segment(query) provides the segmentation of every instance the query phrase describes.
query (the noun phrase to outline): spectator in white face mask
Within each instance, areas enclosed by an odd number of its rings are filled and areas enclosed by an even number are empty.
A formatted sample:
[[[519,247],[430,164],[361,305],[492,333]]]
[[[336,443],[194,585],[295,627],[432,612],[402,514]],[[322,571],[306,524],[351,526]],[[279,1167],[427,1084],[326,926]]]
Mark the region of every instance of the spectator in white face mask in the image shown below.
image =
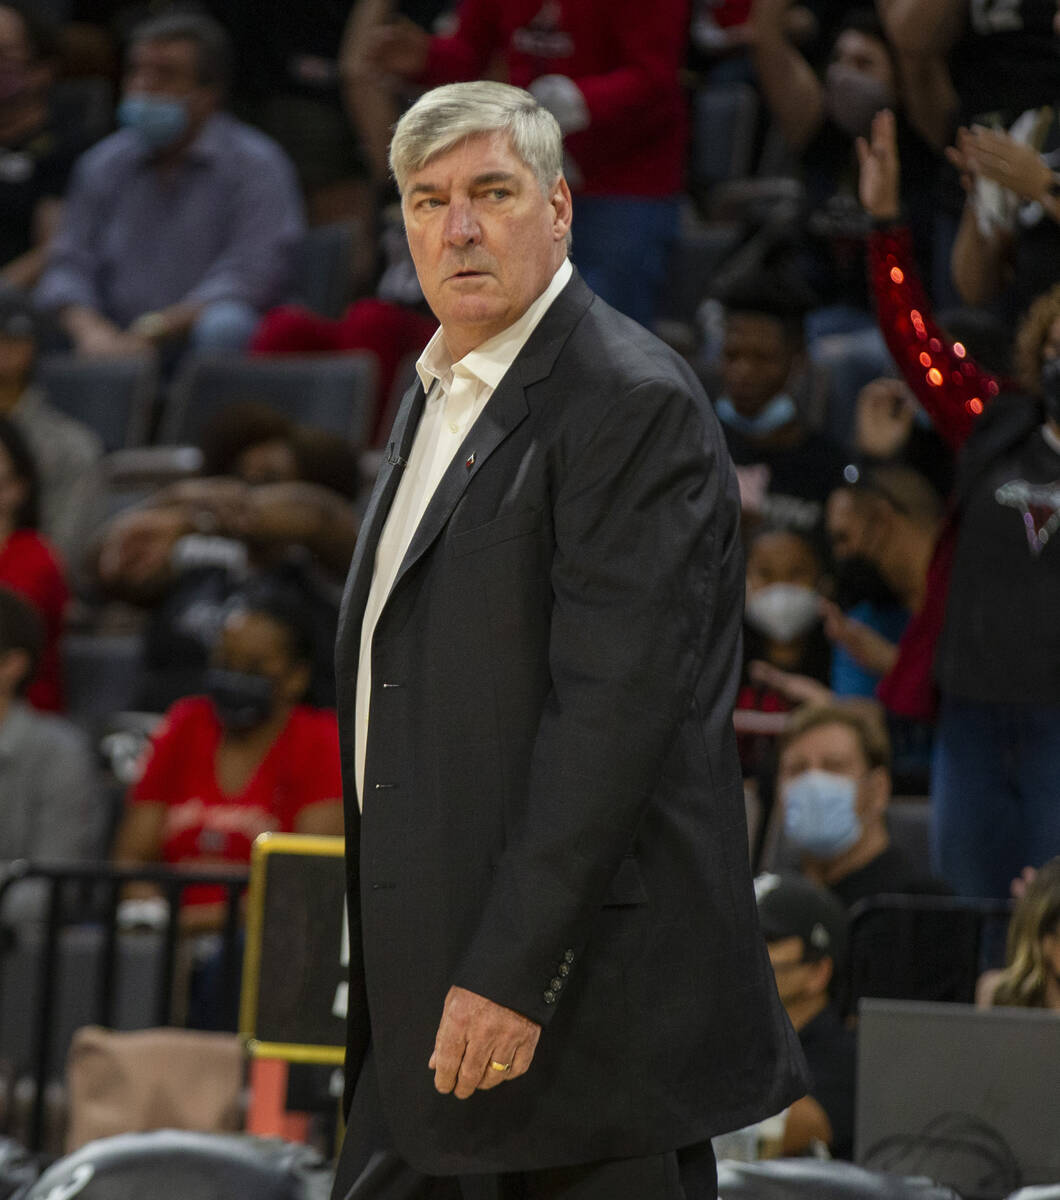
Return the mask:
[[[891,796],[890,748],[885,729],[863,710],[835,705],[806,706],[792,715],[780,744],[777,786],[787,844],[799,854],[801,870],[809,879],[829,889],[849,907],[864,898],[881,894],[935,892],[941,889],[933,880],[917,877],[917,870],[906,854],[890,840],[885,817]]]
[[[828,694],[831,650],[822,625],[822,599],[818,590],[823,577],[823,553],[811,535],[791,529],[766,526],[755,535],[747,550],[744,643],[745,672],[736,706],[736,724],[745,775],[756,775],[775,761],[772,736],[782,728],[783,717],[793,706],[793,702],[763,678],[770,670],[798,675]]]

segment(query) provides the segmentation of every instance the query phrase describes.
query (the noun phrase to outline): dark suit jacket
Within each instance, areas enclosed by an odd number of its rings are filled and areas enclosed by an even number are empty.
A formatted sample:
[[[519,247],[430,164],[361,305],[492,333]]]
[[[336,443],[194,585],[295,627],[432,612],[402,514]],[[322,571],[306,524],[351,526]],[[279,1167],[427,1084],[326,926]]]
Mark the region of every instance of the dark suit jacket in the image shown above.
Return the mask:
[[[803,1092],[801,1051],[779,1002],[758,929],[750,877],[743,794],[731,720],[740,667],[743,574],[736,481],[713,413],[693,374],[662,343],[596,298],[576,276],[546,314],[469,433],[431,500],[376,627],[363,817],[358,814],[354,785],[354,694],[360,630],[378,539],[400,477],[401,463],[384,463],[362,530],[343,604],[337,658],[346,801],[351,929],[349,1079],[353,1083],[371,1037],[387,1122],[403,1157],[428,1174],[506,1171],[660,1153],[773,1113]],[[528,1075],[464,1102],[436,1094],[427,1064],[447,989],[455,984],[485,995],[545,1026]],[[424,399],[418,386],[406,396],[394,426],[392,459],[406,459]]]

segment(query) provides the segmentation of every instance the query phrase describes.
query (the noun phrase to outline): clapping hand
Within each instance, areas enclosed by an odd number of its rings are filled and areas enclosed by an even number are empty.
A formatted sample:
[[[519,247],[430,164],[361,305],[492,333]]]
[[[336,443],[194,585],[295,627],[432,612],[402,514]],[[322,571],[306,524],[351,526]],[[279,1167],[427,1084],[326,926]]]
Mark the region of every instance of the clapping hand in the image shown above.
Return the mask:
[[[961,174],[962,182],[967,189],[977,175],[988,179],[1028,200],[1040,201],[1044,197],[1053,177],[1050,169],[1037,151],[1031,146],[1017,140],[1005,132],[981,126],[973,126],[970,130],[963,128],[958,131],[957,145],[946,150],[947,158]]]

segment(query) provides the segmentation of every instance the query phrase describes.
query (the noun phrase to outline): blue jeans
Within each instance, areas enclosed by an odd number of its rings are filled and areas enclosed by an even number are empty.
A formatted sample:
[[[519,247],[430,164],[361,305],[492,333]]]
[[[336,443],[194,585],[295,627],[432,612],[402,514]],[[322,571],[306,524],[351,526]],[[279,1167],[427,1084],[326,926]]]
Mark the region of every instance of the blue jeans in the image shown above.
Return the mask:
[[[572,259],[589,287],[611,305],[648,328],[652,328],[662,285],[668,270],[670,252],[678,231],[679,207],[677,199],[616,196],[612,197],[576,195],[574,201]]]
[[[961,895],[1008,898],[1010,881],[1027,865],[1038,866],[1060,853],[1060,706],[968,702],[947,697],[943,702],[936,735],[932,785],[932,853],[935,870]]]
[[[260,313],[253,307],[245,302],[233,300],[220,300],[207,305],[199,315],[190,333],[190,347],[197,352],[238,352],[245,349],[260,319]]]

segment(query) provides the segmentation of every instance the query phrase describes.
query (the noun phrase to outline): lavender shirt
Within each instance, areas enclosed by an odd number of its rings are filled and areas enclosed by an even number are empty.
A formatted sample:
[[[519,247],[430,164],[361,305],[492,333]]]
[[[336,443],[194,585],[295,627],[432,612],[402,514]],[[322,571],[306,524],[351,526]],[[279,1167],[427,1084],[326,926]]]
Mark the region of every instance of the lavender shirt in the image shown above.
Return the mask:
[[[48,310],[79,304],[99,311],[123,327],[142,314],[179,302],[206,304],[223,300],[241,301],[260,311],[284,299],[290,280],[292,253],[304,232],[302,203],[293,167],[281,149],[269,138],[225,113],[211,115],[182,161],[164,173],[152,164],[146,146],[132,130],[121,130],[103,140],[77,160],[66,202],[64,218],[36,292],[37,303]]]

